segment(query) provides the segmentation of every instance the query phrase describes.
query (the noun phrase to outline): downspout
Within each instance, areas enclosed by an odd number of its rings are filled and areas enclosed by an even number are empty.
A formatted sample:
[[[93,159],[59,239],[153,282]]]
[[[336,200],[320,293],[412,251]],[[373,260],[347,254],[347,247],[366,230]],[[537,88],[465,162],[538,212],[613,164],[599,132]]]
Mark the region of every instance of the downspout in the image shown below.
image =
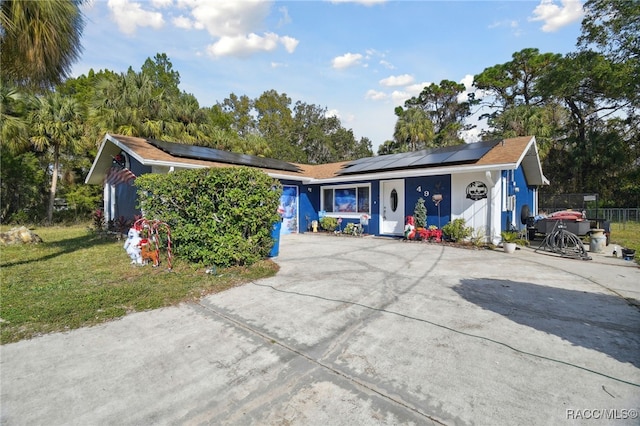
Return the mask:
[[[115,211],[116,205],[115,207],[116,195],[115,186],[105,182],[103,196],[105,225],[110,221],[115,219],[116,212]]]
[[[493,224],[493,216],[492,216],[494,208],[493,207],[493,192],[497,182],[494,181],[492,177],[491,171],[487,170],[485,173],[485,177],[489,185],[487,208],[487,215],[488,227],[487,225],[488,233],[488,237],[491,243],[497,244],[497,237],[498,236],[494,237],[495,234]]]

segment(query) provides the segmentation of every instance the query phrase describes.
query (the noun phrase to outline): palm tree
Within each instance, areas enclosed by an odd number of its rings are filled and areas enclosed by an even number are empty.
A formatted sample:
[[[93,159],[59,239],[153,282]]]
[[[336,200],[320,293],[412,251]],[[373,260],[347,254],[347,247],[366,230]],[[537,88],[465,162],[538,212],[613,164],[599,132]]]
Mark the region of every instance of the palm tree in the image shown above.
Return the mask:
[[[16,88],[3,84],[0,87],[0,144],[14,152],[17,152],[26,147],[29,141],[28,136],[27,113],[29,101],[28,96]]]
[[[130,69],[125,73],[115,76],[106,76],[97,83],[95,94],[90,110],[91,120],[92,125],[100,129],[101,133],[112,132],[127,135],[160,138],[165,126],[160,117],[162,93],[154,94],[154,88],[153,83],[148,76]]]
[[[399,113],[399,117],[396,123],[394,136],[400,145],[403,146],[406,144],[409,151],[415,151],[419,149],[426,148],[433,139],[434,135],[433,124],[425,111],[419,108],[410,108]]]
[[[79,58],[81,51],[80,37],[84,26],[84,18],[79,7],[86,0],[52,0],[44,1],[22,0],[2,0],[0,8],[0,58],[2,65],[2,79],[19,85],[40,88],[49,88],[68,76],[73,62]]]
[[[80,105],[71,97],[64,97],[57,93],[52,92],[44,96],[38,98],[38,106],[31,115],[32,134],[31,141],[35,148],[39,150],[51,149],[53,154],[53,162],[52,177],[47,214],[47,221],[50,225],[52,220],[55,197],[57,189],[58,174],[60,169],[60,157],[61,151],[72,150],[82,138],[82,121]]]

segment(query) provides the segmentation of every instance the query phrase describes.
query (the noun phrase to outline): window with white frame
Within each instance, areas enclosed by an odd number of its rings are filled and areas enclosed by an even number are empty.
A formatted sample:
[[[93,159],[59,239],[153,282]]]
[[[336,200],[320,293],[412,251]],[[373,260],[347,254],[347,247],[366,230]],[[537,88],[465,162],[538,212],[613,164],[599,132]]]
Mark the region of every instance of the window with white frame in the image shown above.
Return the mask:
[[[370,215],[370,185],[349,185],[325,187],[322,188],[322,209],[329,215],[336,216],[334,215],[348,216],[351,214],[358,216],[365,213]]]

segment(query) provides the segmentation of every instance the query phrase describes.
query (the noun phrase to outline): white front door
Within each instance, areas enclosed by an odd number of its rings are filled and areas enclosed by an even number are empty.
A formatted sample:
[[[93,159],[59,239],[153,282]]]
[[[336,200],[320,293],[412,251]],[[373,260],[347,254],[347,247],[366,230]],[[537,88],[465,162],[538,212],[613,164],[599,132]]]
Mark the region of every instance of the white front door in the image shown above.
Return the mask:
[[[404,231],[404,194],[404,180],[399,180],[395,180],[381,181],[381,188],[380,213],[381,217],[380,226],[380,234],[402,235]]]

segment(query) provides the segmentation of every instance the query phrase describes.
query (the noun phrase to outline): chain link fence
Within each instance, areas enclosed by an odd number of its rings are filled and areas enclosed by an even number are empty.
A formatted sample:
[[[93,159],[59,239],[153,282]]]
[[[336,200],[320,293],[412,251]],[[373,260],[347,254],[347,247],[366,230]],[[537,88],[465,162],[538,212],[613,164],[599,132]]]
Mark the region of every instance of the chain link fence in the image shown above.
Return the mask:
[[[598,219],[602,219],[612,223],[640,222],[640,208],[597,208],[598,194],[590,193],[573,193],[571,194],[558,194],[554,195],[544,194],[540,194],[539,201],[540,209],[544,211],[548,214],[562,210],[571,209],[585,212],[588,218]]]

